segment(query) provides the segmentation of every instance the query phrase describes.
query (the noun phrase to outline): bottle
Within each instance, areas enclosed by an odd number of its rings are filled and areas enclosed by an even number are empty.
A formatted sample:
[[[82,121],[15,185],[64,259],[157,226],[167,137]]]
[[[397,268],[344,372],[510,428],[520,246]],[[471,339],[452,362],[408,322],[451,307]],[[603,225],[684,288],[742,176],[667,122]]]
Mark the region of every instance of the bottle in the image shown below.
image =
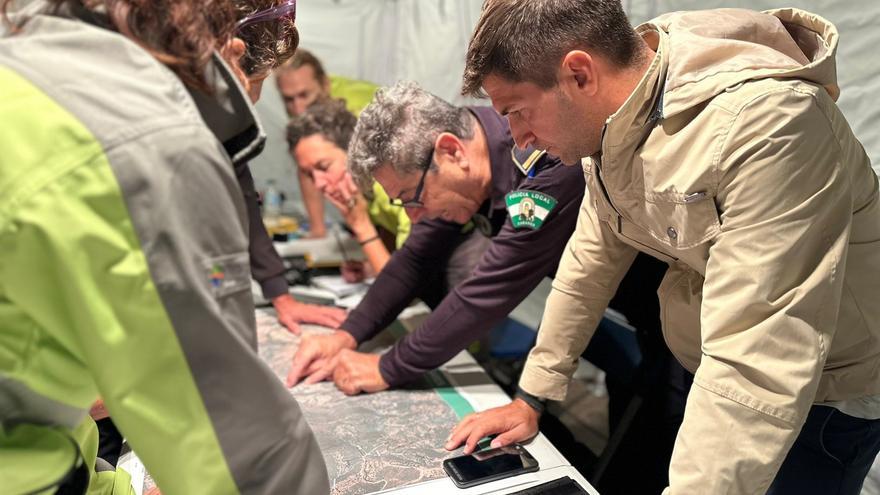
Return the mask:
[[[265,219],[277,220],[281,213],[282,195],[279,189],[275,185],[275,180],[268,180],[268,186],[264,194],[263,211],[263,215]]]

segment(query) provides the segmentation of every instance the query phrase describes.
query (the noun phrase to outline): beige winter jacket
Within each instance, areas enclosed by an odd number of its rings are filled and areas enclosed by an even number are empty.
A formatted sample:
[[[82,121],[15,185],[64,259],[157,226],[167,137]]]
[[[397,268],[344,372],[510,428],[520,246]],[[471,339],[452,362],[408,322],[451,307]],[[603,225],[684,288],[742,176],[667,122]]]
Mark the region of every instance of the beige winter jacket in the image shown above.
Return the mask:
[[[791,8],[764,13],[727,9],[665,15],[637,28],[658,55],[628,101],[606,122],[601,155],[582,162],[588,183],[577,228],[561,261],[538,338],[520,382],[526,392],[553,399],[563,399],[571,373],[617,285],[639,249],[671,265],[659,290],[664,336],[675,356],[696,376],[673,455],[668,494],[764,494],[796,437],[812,404],[880,394],[880,208],[877,178],[864,151],[834,102],[838,94],[834,59],[838,36],[834,26],[817,16]]]

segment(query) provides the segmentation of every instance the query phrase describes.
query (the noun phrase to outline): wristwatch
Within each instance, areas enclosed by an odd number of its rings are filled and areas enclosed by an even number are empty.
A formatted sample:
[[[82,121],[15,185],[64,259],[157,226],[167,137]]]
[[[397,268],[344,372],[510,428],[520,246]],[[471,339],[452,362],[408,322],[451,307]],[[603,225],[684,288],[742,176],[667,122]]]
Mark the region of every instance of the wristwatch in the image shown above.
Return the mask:
[[[522,389],[518,387],[514,397],[522,400],[531,407],[537,411],[539,415],[543,413],[546,407],[547,399],[541,398],[533,395],[526,392]]]

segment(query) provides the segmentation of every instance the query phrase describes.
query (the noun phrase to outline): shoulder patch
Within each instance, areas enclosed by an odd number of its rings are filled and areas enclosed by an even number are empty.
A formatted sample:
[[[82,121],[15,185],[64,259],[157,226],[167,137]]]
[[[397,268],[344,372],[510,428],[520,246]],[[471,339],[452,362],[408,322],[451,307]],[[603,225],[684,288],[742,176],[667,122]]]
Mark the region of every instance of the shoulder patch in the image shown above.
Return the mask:
[[[557,203],[556,199],[550,196],[537,191],[529,190],[519,190],[506,194],[505,199],[508,212],[514,228],[528,228],[534,230],[540,229],[547,216],[555,207]]]
[[[516,145],[511,148],[511,156],[515,165],[524,175],[528,175],[531,170],[537,162],[545,153],[545,151],[537,150],[533,147],[529,147],[524,150],[519,149]]]

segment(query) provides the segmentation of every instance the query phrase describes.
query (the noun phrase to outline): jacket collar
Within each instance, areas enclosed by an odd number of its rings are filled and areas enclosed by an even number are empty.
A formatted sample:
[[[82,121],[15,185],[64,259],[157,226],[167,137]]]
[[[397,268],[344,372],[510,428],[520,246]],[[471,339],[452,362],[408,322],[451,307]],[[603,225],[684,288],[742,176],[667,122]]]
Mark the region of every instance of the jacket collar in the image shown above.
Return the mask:
[[[234,164],[244,163],[258,155],[265,145],[265,132],[247,95],[237,78],[219,54],[215,52],[212,63],[207,70],[207,79],[214,92],[210,95],[192,88],[188,89],[206,125],[223,145]]]
[[[505,195],[510,191],[512,176],[517,170],[510,154],[514,144],[506,118],[502,117],[491,107],[468,107],[482,128],[485,134],[489,157],[492,176],[492,191],[489,199],[491,210],[506,209]]]
[[[635,88],[621,107],[606,120],[602,144],[604,149],[609,148],[616,148],[646,133],[663,117],[664,105],[664,92],[667,63],[665,56],[667,49],[667,38],[665,33],[658,31],[650,26],[640,26],[638,30],[639,34],[647,38],[657,38],[656,46],[652,46],[656,53],[653,60]]]

